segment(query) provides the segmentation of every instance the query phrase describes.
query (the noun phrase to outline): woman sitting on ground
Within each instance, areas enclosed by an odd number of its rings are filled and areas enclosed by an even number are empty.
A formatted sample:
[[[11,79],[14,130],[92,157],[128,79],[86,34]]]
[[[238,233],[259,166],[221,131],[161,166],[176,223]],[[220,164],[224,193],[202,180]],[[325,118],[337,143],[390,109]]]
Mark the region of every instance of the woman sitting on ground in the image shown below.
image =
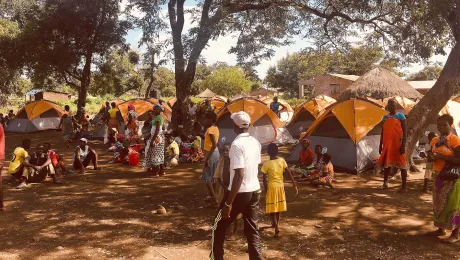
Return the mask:
[[[439,229],[428,234],[437,237],[447,235],[446,230],[453,230],[449,238],[445,239],[444,242],[449,243],[455,243],[460,241],[460,236],[459,232],[460,224],[460,180],[456,178],[444,178],[445,174],[442,172],[447,165],[460,165],[460,138],[455,135],[450,131],[453,124],[453,117],[446,114],[437,118],[437,128],[442,136],[433,138],[431,142],[432,152],[428,154],[428,160],[433,163],[433,171],[434,183],[432,192],[434,208],[434,225]]]
[[[301,178],[303,179],[308,178],[308,176],[314,172],[314,154],[312,150],[310,148],[310,141],[306,138],[301,141],[302,149],[299,154],[299,163],[298,168],[293,170],[293,171],[297,173],[301,173]]]

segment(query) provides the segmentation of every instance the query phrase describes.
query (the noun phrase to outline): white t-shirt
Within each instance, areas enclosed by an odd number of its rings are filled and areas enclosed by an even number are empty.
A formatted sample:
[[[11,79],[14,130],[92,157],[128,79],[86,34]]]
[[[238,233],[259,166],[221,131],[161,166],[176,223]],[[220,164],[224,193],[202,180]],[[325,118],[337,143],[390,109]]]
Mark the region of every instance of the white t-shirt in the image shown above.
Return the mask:
[[[231,190],[233,180],[235,173],[235,169],[244,169],[244,175],[242,183],[238,193],[248,192],[252,192],[256,191],[260,189],[260,184],[258,178],[258,166],[261,162],[261,145],[258,140],[251,136],[247,133],[242,133],[236,137],[231,146],[230,151],[230,179],[229,190]]]
[[[196,106],[191,106],[193,107],[189,107],[189,115],[193,116],[194,115],[196,114],[196,110],[197,110]]]
[[[424,150],[426,152],[432,151],[432,147],[428,142],[426,145],[425,143]]]

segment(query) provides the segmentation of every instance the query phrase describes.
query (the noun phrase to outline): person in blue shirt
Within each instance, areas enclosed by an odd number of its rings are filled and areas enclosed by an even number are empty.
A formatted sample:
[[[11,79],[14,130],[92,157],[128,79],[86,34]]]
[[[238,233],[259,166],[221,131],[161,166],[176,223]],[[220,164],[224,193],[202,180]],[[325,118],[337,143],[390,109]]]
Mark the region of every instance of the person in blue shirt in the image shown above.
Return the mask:
[[[270,104],[270,108],[280,119],[280,112],[285,109],[287,108],[279,102],[278,101],[278,97],[274,97],[273,100],[274,101]]]

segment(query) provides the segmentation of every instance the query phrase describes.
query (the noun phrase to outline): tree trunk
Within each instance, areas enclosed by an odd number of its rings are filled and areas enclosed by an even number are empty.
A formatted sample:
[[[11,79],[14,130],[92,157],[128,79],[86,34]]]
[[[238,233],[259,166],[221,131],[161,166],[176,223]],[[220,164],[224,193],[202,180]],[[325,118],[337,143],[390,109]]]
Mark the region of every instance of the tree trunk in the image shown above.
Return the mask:
[[[83,70],[81,79],[81,83],[79,91],[78,101],[77,103],[78,109],[79,111],[81,107],[85,107],[86,103],[87,95],[88,88],[90,87],[91,75],[91,66],[92,56],[91,54],[86,56],[86,61]]]
[[[153,76],[152,75],[148,86],[145,93],[144,98],[150,98],[150,94],[153,86],[154,85],[155,77]]]
[[[442,72],[436,83],[413,109],[408,115],[407,124],[407,136],[406,150],[410,164],[413,165],[412,156],[416,144],[420,137],[422,137],[430,122],[434,118],[436,118],[439,112],[456,92],[460,83],[460,47],[459,43],[456,43],[450,54]]]

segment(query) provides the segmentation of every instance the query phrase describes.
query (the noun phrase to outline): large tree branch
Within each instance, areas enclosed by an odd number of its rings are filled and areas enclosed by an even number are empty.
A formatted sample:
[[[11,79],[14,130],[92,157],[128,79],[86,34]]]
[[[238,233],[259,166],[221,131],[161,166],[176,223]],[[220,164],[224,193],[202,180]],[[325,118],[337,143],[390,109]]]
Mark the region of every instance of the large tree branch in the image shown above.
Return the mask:
[[[446,20],[451,30],[454,37],[457,42],[460,41],[460,9],[459,11],[460,5],[460,0],[457,0],[455,5],[453,6],[448,15]]]
[[[66,74],[66,72],[65,72],[63,73],[62,74],[62,75],[66,84],[76,89],[80,88],[78,87],[80,86],[75,83],[69,80]]]

